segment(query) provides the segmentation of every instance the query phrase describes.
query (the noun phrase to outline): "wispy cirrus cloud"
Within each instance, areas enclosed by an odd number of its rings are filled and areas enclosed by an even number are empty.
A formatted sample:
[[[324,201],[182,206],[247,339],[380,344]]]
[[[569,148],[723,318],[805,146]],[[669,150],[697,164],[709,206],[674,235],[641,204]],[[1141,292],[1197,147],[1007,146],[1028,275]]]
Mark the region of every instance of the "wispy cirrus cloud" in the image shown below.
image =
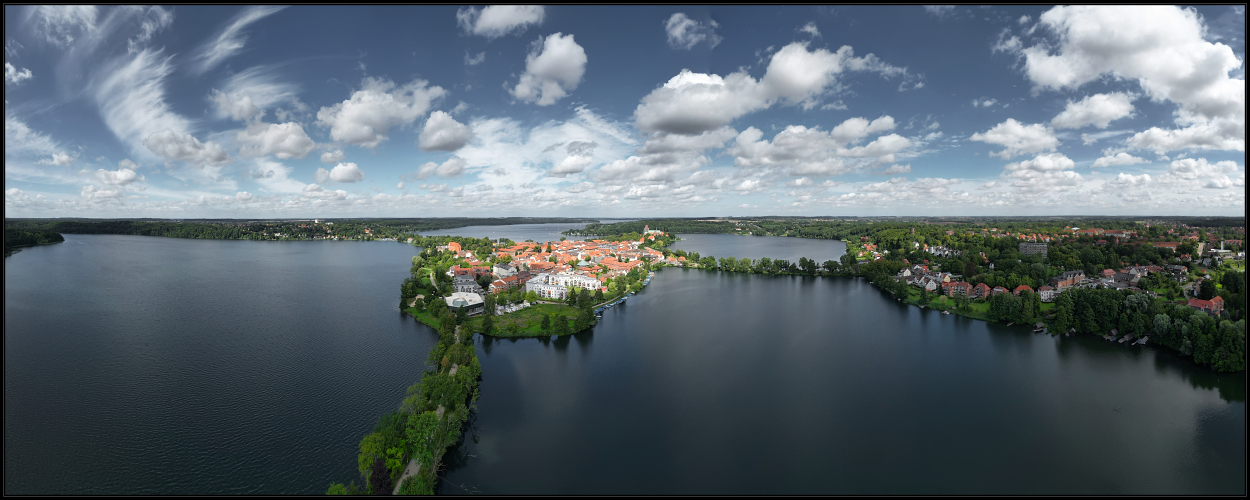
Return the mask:
[[[228,58],[243,50],[247,41],[247,36],[245,29],[250,25],[287,7],[285,6],[253,6],[245,9],[231,21],[229,25],[214,38],[200,47],[195,56],[190,68],[194,74],[202,74],[212,69]]]

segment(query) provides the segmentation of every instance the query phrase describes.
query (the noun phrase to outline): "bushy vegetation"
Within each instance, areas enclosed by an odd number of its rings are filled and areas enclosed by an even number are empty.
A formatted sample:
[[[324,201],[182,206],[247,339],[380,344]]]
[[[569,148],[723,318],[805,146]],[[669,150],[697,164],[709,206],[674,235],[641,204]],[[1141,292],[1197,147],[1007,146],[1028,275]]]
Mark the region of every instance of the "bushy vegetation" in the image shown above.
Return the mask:
[[[15,249],[22,247],[56,243],[63,242],[64,238],[61,234],[55,231],[42,229],[27,229],[11,228],[6,225],[4,233],[3,251],[7,256]]]

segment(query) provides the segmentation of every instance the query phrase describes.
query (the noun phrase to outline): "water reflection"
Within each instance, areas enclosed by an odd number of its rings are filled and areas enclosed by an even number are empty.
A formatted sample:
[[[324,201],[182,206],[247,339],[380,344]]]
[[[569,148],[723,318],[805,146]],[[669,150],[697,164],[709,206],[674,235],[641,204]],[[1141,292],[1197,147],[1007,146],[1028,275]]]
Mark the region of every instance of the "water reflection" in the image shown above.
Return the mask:
[[[1231,377],[1213,379],[1184,365],[1161,361],[1149,351],[1123,352],[1093,342],[1086,349],[1073,338],[1058,338],[898,304],[862,279],[763,276],[667,268],[625,307],[611,308],[593,330],[595,349],[589,350],[590,334],[556,339],[557,349],[548,349],[544,339],[512,341],[481,357],[484,371],[478,425],[458,452],[471,458],[447,473],[448,483],[439,493],[461,493],[470,486],[486,494],[691,494],[811,494],[815,493],[938,494],[1163,494],[1244,493],[1244,434],[1225,430],[1245,423],[1244,384]],[[1201,380],[1215,380],[1242,395],[1229,403],[1221,391],[1195,390]],[[571,340],[581,348],[561,350]]]

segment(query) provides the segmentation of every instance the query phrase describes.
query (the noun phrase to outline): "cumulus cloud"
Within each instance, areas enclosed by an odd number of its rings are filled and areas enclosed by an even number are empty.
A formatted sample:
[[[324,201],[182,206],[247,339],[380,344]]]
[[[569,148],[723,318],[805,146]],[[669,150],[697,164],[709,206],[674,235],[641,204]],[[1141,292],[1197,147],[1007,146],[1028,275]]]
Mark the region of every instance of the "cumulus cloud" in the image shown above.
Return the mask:
[[[1143,186],[1151,182],[1151,178],[1149,174],[1132,175],[1123,173],[1119,173],[1117,177],[1107,182],[1113,187],[1123,188]]]
[[[1107,75],[1117,79],[1136,80],[1147,97],[1157,102],[1170,101],[1178,105],[1175,122],[1187,128],[1166,130],[1155,127],[1134,136],[1128,143],[1134,147],[1159,151],[1182,149],[1214,149],[1244,151],[1245,123],[1245,81],[1229,77],[1244,64],[1228,45],[1205,40],[1206,29],[1199,14],[1191,8],[1159,5],[1129,6],[1101,5],[1054,7],[1041,15],[1039,22],[1057,36],[1057,43],[1043,43],[1024,49],[1025,72],[1037,89],[1073,89]]]
[[[891,166],[882,172],[882,174],[887,175],[896,175],[910,172],[911,168],[910,164],[902,165],[898,165],[896,164]]]
[[[698,44],[705,41],[709,43],[709,48],[713,48],[722,41],[722,37],[716,34],[715,29],[719,25],[710,19],[707,25],[691,19],[685,14],[679,12],[672,15],[664,23],[666,33],[669,46],[674,49],[689,50]]]
[[[75,159],[74,157],[64,152],[60,152],[52,155],[51,158],[40,160],[35,163],[43,165],[68,166],[72,165]]]
[[[1091,166],[1091,168],[1098,168],[1110,166],[1120,166],[1144,163],[1149,163],[1149,161],[1142,158],[1136,157],[1120,151],[1119,153],[1102,157],[1096,160]]]
[[[410,178],[423,180],[435,175],[446,177],[455,177],[461,175],[465,170],[468,165],[463,158],[453,157],[440,164],[433,162],[428,162],[420,166],[416,172]]]
[[[429,87],[427,81],[417,79],[402,87],[398,87],[390,80],[364,78],[361,90],[354,92],[349,99],[329,107],[322,107],[317,114],[318,124],[329,127],[332,139],[373,149],[388,138],[386,134],[391,127],[409,125],[430,108],[431,101],[445,95],[447,91],[437,86]]]
[[[224,93],[214,88],[210,93],[210,100],[217,105],[219,112],[238,121],[246,121],[256,117],[260,111],[258,107],[254,105],[250,97],[245,95],[240,97],[237,101],[232,99]]]
[[[987,97],[979,100],[973,98],[972,103],[974,107],[988,107],[992,106],[998,102],[993,99]]]
[[[333,151],[329,151],[322,153],[320,157],[320,161],[324,163],[335,163],[339,162],[345,158],[345,155],[342,150],[335,150]]]
[[[46,5],[33,7],[33,14],[37,21],[35,30],[44,37],[46,41],[59,47],[64,48],[73,42],[76,37],[83,33],[94,29],[98,11],[95,6],[85,5]]]
[[[316,147],[316,143],[309,137],[298,123],[289,122],[281,124],[255,123],[236,135],[235,141],[242,147],[240,154],[246,156],[256,156],[273,155],[281,159],[303,158]]]
[[[167,129],[150,135],[144,142],[148,149],[160,156],[170,160],[184,161],[189,164],[199,167],[206,166],[218,166],[230,163],[234,161],[219,144],[211,142],[202,143],[189,134],[177,132],[171,129]]]
[[[480,9],[471,7],[459,9],[456,15],[458,25],[467,34],[484,36],[490,39],[498,38],[514,32],[519,34],[532,25],[538,25],[542,23],[545,14],[543,6],[509,5],[493,5]]]
[[[585,72],[587,57],[583,48],[575,42],[572,33],[566,36],[561,33],[556,33],[547,37],[545,41],[541,39],[533,45],[526,59],[526,70],[510,93],[520,101],[536,103],[541,106],[551,105],[578,87]]]
[[[124,196],[125,192],[121,187],[109,188],[98,188],[92,185],[81,187],[80,192],[82,198],[94,202],[105,202],[117,200]]]
[[[1088,125],[1093,125],[1100,129],[1105,129],[1111,121],[1132,116],[1134,109],[1132,102],[1135,96],[1123,93],[1112,93],[1110,94],[1098,94],[1087,97],[1078,102],[1068,101],[1064,111],[1055,117],[1051,122],[1051,126],[1057,129],[1079,128]]]
[[[441,111],[434,111],[428,118],[420,135],[418,144],[420,149],[427,151],[454,151],[460,148],[472,138],[472,131],[466,126],[458,122],[448,113]]]
[[[200,47],[194,57],[195,61],[191,67],[194,74],[201,74],[212,69],[228,58],[242,51],[247,41],[245,30],[247,26],[279,11],[286,6],[252,6],[245,9],[232,19],[229,25],[214,38]]]
[[[486,55],[484,51],[479,53],[476,55],[472,55],[466,50],[464,61],[466,66],[475,66],[484,62]]]
[[[684,70],[643,98],[635,112],[637,127],[646,132],[661,131],[682,134],[697,134],[724,126],[740,116],[772,106],[775,102],[783,102],[809,109],[818,105],[820,96],[838,88],[837,75],[847,71],[877,72],[887,77],[906,74],[906,70],[885,64],[872,54],[859,58],[854,57],[852,48],[844,45],[836,53],[821,49],[809,51],[805,42],[794,42],[773,54],[764,76],[758,81],[742,70],[723,77]]]
[[[244,191],[236,192],[235,200],[238,202],[247,202],[253,200],[253,195],[249,192]]]
[[[1004,167],[1003,177],[1014,179],[1013,186],[1027,190],[1031,190],[1034,194],[1041,194],[1065,187],[1071,187],[1080,185],[1082,181],[1082,176],[1072,170],[1076,163],[1061,153],[1052,153],[1045,155],[1037,155],[1033,159],[1009,164]]]
[[[221,91],[214,89],[210,97],[218,106],[219,112],[238,120],[243,121],[261,112],[284,102],[294,102],[297,108],[304,107],[296,98],[300,88],[296,84],[280,81],[278,68],[271,66],[255,66],[230,76],[225,82]],[[253,109],[245,108],[240,112],[229,112],[233,109],[222,103],[241,102],[245,99]]]
[[[112,185],[126,185],[138,181],[146,180],[143,176],[138,174],[129,168],[120,168],[115,171],[111,171],[103,169],[99,169],[94,173],[95,177],[105,184]]]
[[[848,119],[827,133],[819,129],[792,125],[776,135],[771,142],[763,139],[763,132],[751,126],[736,137],[734,144],[726,151],[735,157],[735,165],[742,168],[780,168],[795,176],[813,175],[822,176],[838,175],[851,171],[856,165],[847,162],[846,158],[875,157],[880,164],[894,161],[894,154],[913,145],[911,141],[896,134],[882,136],[863,146],[847,147],[870,135],[893,129],[895,125],[892,117],[884,116],[870,122],[863,118]]]
[[[1004,146],[1004,151],[989,154],[1007,159],[1022,153],[1034,153],[1055,149],[1060,143],[1053,130],[1041,124],[1024,125],[1011,118],[983,133],[975,133],[969,139]]]
[[[318,168],[315,174],[316,183],[325,183],[329,181],[343,183],[352,183],[364,180],[364,172],[354,163],[340,163],[328,171],[323,168]]]
[[[19,70],[8,62],[4,62],[4,70],[6,84],[19,84],[28,79],[34,78],[32,72],[26,68]]]
[[[1222,161],[1210,164],[1205,158],[1184,158],[1172,162],[1168,169],[1168,173],[1177,178],[1189,181],[1195,181],[1203,187],[1210,189],[1225,189],[1235,186],[1244,186],[1245,173],[1234,161]],[[1242,174],[1235,180],[1230,177],[1238,174]]]
[[[328,200],[334,200],[339,201],[347,199],[347,192],[342,190],[337,190],[331,191],[318,184],[310,184],[302,188],[301,195],[308,198],[312,198]]]

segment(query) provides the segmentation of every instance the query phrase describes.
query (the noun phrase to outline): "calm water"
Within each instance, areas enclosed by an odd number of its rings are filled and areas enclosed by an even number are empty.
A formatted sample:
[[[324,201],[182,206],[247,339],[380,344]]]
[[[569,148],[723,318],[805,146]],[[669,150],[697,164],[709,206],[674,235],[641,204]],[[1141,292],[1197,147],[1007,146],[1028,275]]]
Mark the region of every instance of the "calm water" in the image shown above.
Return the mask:
[[[754,276],[667,269],[625,305],[609,310],[594,331],[558,340],[478,341],[484,372],[481,399],[465,441],[450,454],[442,493],[1035,493],[1155,494],[1245,493],[1245,374],[1217,375],[1153,347],[1132,349],[1096,339],[1060,338],[899,306],[863,280]],[[5,260],[5,494],[72,493],[322,493],[330,482],[356,479],[355,446],[380,414],[396,407],[437,335],[397,313],[396,289],[417,249],[394,243],[212,241],[100,235],[66,235],[66,243],[27,249]]]
[[[718,258],[729,257],[758,259],[766,257],[772,259],[784,259],[797,264],[801,256],[812,259],[821,264],[828,260],[838,260],[845,252],[845,243],[837,240],[825,240],[770,236],[746,236],[726,234],[677,234],[681,240],[672,245],[672,248],[699,253],[701,257],[714,256]]]
[[[898,305],[861,279],[756,276],[667,269],[625,305],[609,310],[593,332],[559,340],[490,340],[480,345],[484,376],[473,428],[451,458],[440,493],[611,494],[707,493],[712,494],[926,494],[1245,494],[1245,374],[1217,375],[1154,348],[1132,348],[1091,338],[1059,338]]]
[[[333,482],[356,478],[355,447],[381,414],[398,406],[406,387],[418,379],[437,335],[398,312],[397,288],[418,248],[395,243],[215,241],[108,235],[65,235],[65,243],[26,249],[4,260],[4,494],[320,494]]]

